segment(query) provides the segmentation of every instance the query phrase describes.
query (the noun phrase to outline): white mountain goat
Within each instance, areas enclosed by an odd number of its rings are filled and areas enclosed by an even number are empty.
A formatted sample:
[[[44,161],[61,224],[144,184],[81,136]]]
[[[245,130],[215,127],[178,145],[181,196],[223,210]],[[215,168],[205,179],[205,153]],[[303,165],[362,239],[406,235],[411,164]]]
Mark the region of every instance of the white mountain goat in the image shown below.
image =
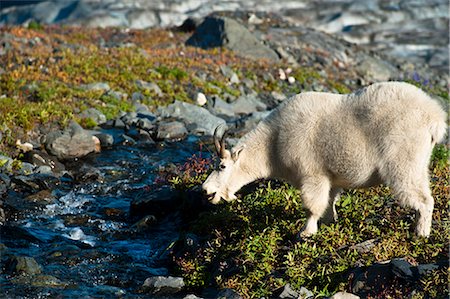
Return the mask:
[[[212,172],[202,186],[215,205],[221,198],[228,201],[236,199],[235,193],[243,186],[260,178],[281,179],[302,190],[302,201],[310,214],[300,236],[308,236],[317,232],[319,219],[323,217],[327,222],[337,217],[334,205],[342,189],[369,187],[384,183],[390,187],[401,205],[412,207],[419,213],[416,230],[419,236],[429,236],[430,232],[434,202],[429,186],[428,164],[434,145],[443,140],[447,127],[446,121],[447,115],[440,105],[415,86],[399,82],[387,82],[375,84],[347,95],[316,92],[307,92],[296,95],[282,103],[252,131],[245,135],[231,151],[225,148],[224,134],[220,141],[217,128],[214,135],[215,146],[220,158],[219,168]]]

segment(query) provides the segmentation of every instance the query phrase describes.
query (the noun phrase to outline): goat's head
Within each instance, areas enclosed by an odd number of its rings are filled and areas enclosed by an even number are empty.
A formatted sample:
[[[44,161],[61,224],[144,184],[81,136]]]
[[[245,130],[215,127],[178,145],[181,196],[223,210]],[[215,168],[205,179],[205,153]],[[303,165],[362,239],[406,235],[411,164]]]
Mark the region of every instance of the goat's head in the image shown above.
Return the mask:
[[[235,192],[239,190],[246,182],[240,164],[240,158],[239,160],[240,153],[243,147],[235,148],[231,151],[226,149],[225,144],[225,140],[226,132],[223,133],[222,137],[217,136],[220,126],[214,130],[214,142],[217,153],[220,159],[217,164],[215,170],[211,173],[203,184],[202,187],[211,198],[211,202],[215,204],[219,203],[222,197],[225,201],[231,201],[236,199]]]

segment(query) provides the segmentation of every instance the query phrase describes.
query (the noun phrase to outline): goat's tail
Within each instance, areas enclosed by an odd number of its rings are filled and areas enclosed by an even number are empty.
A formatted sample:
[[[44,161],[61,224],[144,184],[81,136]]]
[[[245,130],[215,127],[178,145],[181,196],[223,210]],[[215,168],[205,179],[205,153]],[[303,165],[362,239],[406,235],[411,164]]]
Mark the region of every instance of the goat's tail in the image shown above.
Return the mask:
[[[449,128],[444,120],[437,120],[433,122],[432,122],[429,127],[429,132],[431,133],[432,141],[433,144],[439,143],[443,141]]]

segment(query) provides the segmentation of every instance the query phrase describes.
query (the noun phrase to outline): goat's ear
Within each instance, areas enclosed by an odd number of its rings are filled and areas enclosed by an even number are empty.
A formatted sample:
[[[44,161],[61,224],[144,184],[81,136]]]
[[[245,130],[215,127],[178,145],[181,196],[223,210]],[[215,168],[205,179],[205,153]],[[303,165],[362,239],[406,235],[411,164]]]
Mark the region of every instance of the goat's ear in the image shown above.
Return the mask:
[[[232,159],[236,162],[238,159],[241,152],[244,148],[245,147],[241,146],[233,150],[232,155]]]

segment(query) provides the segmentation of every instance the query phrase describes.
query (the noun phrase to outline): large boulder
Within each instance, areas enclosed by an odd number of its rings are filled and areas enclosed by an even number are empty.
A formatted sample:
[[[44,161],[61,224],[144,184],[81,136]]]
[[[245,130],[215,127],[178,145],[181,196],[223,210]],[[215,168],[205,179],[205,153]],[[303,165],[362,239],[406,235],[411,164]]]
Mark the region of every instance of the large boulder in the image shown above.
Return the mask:
[[[203,48],[206,49],[218,47],[224,47],[244,56],[258,59],[263,58],[271,60],[278,60],[278,55],[270,48],[262,43],[246,28],[233,19],[226,17],[206,17],[204,21],[199,26],[191,37],[186,41],[186,45]]]

